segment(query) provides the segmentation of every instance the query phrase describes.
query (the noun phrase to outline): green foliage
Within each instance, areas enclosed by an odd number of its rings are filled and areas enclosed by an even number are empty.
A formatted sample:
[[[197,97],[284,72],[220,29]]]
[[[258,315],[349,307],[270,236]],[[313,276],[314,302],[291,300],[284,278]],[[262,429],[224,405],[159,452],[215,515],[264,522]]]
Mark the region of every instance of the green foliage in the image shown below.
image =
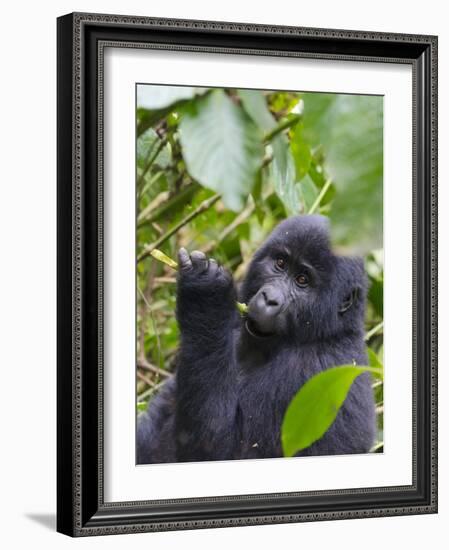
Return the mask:
[[[382,197],[382,97],[271,91],[220,89],[144,85],[137,89],[137,145],[136,149],[137,195],[137,307],[138,404],[140,410],[154,396],[174,368],[180,333],[175,318],[176,274],[170,266],[150,256],[154,248],[174,260],[180,247],[203,250],[232,271],[237,283],[242,279],[252,255],[277,223],[289,215],[314,212],[330,216],[334,243],[339,252],[363,254],[370,283],[366,323],[367,332],[380,326],[383,314]],[[378,409],[379,429],[378,444],[382,442],[383,411],[383,382],[377,379],[374,384]],[[377,328],[367,341],[373,353],[382,364],[383,334]],[[374,356],[370,353],[370,366],[374,366]]]
[[[325,154],[324,167],[334,181],[338,191],[329,214],[334,228],[333,238],[339,243],[354,244],[354,231],[358,236],[357,249],[365,252],[370,249],[382,246],[383,202],[383,105],[382,98],[375,96],[357,96],[341,94],[325,94],[307,93],[302,95],[305,106],[304,127],[304,136],[313,147],[321,145]]]
[[[263,153],[261,132],[241,108],[239,108],[223,90],[214,90],[202,98],[196,99],[183,109],[183,115],[179,127],[181,144],[184,158],[190,175],[205,187],[221,193],[225,206],[235,211],[241,209],[254,184],[257,171],[261,168]]]
[[[372,368],[346,365],[328,369],[310,378],[297,393],[291,402],[284,417],[281,433],[281,439],[284,456],[292,456],[296,453],[308,447],[323,436],[334,421],[340,408],[343,404],[354,380],[361,374],[365,372],[376,372]],[[378,371],[379,375],[383,371]]]

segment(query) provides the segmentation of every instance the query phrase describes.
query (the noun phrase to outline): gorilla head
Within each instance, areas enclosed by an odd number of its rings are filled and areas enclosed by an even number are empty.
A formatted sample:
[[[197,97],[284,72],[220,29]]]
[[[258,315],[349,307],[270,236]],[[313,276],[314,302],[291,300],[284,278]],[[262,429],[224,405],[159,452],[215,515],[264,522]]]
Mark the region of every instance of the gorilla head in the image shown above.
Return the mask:
[[[291,339],[298,342],[314,341],[355,331],[363,332],[363,316],[366,291],[366,278],[364,272],[363,261],[359,258],[341,257],[334,254],[330,246],[328,220],[321,215],[291,217],[278,225],[264,244],[255,254],[242,287],[240,299],[248,304],[248,313],[244,324],[249,337],[271,345],[277,340]]]

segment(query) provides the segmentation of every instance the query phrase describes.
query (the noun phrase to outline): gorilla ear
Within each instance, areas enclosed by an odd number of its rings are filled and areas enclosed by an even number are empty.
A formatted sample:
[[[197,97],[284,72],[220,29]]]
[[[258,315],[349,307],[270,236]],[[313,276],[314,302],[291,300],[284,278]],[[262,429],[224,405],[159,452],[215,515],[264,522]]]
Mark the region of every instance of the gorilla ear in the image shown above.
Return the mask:
[[[341,315],[347,311],[356,303],[359,298],[359,294],[360,290],[359,288],[354,288],[349,294],[342,302],[338,311]]]

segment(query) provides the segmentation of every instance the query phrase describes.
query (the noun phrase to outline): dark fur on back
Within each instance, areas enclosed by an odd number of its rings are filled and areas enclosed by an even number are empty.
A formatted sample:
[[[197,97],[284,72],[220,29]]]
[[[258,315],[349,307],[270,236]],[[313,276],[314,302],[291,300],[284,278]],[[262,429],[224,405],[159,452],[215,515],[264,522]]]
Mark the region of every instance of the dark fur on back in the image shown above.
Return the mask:
[[[139,418],[137,434],[137,463],[143,463],[281,457],[280,429],[284,413],[291,399],[309,377],[332,366],[347,364],[367,364],[364,340],[364,318],[366,291],[366,280],[362,259],[336,256],[330,248],[327,219],[320,216],[298,216],[286,220],[278,225],[254,256],[241,289],[239,300],[249,304],[248,318],[241,318],[235,307],[237,293],[232,278],[228,272],[199,253],[180,253],[181,267],[178,280],[177,315],[181,333],[181,340],[177,372]],[[375,432],[374,403],[369,373],[356,379],[334,423],[324,436],[298,455],[366,453],[373,444]],[[308,285],[300,286],[294,282],[306,272]],[[270,333],[258,332],[260,326]]]

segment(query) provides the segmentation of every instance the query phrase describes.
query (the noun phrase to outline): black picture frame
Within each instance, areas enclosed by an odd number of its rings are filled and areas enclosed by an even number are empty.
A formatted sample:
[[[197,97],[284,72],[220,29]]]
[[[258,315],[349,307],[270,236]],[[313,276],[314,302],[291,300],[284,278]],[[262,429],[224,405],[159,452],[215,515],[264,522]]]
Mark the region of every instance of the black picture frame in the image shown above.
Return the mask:
[[[61,17],[57,20],[58,40],[57,74],[58,90],[58,163],[57,168],[58,190],[58,283],[57,287],[58,313],[57,389],[58,395],[57,530],[70,536],[79,536],[276,523],[428,513],[437,512],[437,37],[431,36],[180,20],[97,14],[74,13]],[[134,502],[105,503],[103,496],[103,469],[102,286],[103,282],[102,261],[102,117],[102,48],[105,43],[121,46],[160,47],[182,50],[222,51],[227,53],[280,56],[290,55],[314,58],[410,64],[413,70],[413,312],[413,481],[411,486],[273,494]]]

